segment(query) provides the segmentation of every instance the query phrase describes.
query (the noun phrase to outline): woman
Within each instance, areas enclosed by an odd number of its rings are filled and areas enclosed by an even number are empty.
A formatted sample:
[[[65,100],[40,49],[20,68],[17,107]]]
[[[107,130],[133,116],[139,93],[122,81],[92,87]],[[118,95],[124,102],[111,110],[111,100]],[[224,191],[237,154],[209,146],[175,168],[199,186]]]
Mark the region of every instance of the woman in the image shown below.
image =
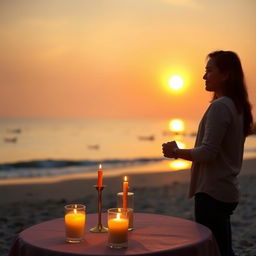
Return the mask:
[[[232,248],[232,243],[230,217],[237,205],[239,200],[239,187],[237,177],[241,169],[245,139],[252,131],[253,120],[242,68],[241,63],[236,53],[229,51],[217,51],[209,54],[204,77],[206,90],[213,92],[213,98],[211,103],[204,115],[200,123],[194,149],[179,149],[174,141],[163,144],[163,153],[165,157],[172,158],[180,158],[192,161],[191,177],[189,197],[195,197],[195,217],[196,221],[210,228],[215,236],[217,242],[222,256],[226,256],[234,255]]]

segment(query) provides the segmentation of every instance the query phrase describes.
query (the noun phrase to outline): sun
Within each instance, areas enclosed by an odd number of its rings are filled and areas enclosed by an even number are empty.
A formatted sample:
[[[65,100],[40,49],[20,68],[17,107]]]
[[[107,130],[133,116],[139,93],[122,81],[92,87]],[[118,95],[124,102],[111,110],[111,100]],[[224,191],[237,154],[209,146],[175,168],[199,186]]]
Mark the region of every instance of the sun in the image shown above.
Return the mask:
[[[174,75],[170,77],[169,80],[169,85],[170,89],[177,91],[181,89],[182,89],[184,83],[183,78],[179,75]]]
[[[177,96],[187,92],[190,90],[191,78],[191,74],[187,66],[176,64],[178,65],[174,65],[168,66],[164,68],[159,69],[159,81],[165,90],[169,94],[173,95],[177,95]]]

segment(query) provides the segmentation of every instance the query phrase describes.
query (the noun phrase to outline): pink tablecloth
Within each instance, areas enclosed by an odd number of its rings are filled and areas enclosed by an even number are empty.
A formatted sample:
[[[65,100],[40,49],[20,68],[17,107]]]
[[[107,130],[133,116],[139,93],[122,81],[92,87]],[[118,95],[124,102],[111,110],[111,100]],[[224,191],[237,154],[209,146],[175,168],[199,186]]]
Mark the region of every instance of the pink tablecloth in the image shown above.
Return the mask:
[[[134,230],[129,232],[128,249],[112,249],[107,247],[107,233],[93,233],[89,232],[90,228],[96,226],[97,218],[97,214],[88,214],[87,219],[85,239],[81,244],[67,244],[64,240],[64,221],[62,218],[49,221],[30,227],[19,234],[16,238],[10,251],[9,256],[58,256],[63,255],[67,256],[82,255],[133,255],[194,256],[219,256],[218,248],[210,230],[203,226],[194,222],[179,218],[169,216],[150,214],[136,213],[134,221]],[[103,213],[102,223],[106,225],[106,215]]]

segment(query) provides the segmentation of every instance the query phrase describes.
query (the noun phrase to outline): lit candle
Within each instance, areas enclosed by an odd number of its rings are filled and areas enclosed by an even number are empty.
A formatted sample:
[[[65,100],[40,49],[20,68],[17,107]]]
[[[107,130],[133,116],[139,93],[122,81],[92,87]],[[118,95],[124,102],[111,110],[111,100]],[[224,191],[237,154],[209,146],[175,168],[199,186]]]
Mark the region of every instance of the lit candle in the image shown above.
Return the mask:
[[[98,171],[98,187],[102,187],[103,185],[103,175],[102,166],[100,163]]]
[[[126,209],[127,209],[127,205],[128,189],[128,185],[127,176],[124,177],[123,186],[123,208]]]
[[[134,193],[132,192],[128,192],[127,195],[127,210],[128,210],[127,214],[129,221],[129,229],[127,230],[133,230],[133,224],[134,208]],[[123,192],[118,192],[117,195],[117,207],[122,208],[123,208]]]
[[[116,218],[112,218],[108,219],[108,230],[109,234],[108,237],[108,241],[109,243],[118,244],[126,243],[128,239],[128,228],[129,220],[125,217],[121,216],[121,213],[117,213],[116,216]]]
[[[75,204],[75,208],[70,212],[65,215],[65,223],[66,233],[66,237],[71,238],[80,238],[84,236],[85,222],[85,213],[83,212],[81,212],[76,209],[76,205]]]

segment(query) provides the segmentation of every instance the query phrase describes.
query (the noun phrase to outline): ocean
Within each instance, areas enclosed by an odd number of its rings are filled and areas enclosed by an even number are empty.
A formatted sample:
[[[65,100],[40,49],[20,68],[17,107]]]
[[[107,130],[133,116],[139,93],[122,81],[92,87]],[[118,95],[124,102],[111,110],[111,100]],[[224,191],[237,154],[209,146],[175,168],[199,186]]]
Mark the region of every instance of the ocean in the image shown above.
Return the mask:
[[[0,119],[0,179],[22,178],[52,176],[75,173],[92,173],[97,171],[99,164],[102,164],[104,171],[110,171],[118,173],[127,170],[138,170],[142,169],[147,170],[177,170],[186,168],[190,165],[186,161],[176,160],[167,160],[162,157],[162,143],[172,140],[178,141],[180,146],[184,148],[190,148],[194,145],[197,128],[199,121],[191,120],[181,120],[184,127],[179,132],[170,126],[171,119],[133,120],[99,120],[89,119],[83,120],[61,119]],[[244,158],[256,157],[256,136],[251,136],[246,140]]]

